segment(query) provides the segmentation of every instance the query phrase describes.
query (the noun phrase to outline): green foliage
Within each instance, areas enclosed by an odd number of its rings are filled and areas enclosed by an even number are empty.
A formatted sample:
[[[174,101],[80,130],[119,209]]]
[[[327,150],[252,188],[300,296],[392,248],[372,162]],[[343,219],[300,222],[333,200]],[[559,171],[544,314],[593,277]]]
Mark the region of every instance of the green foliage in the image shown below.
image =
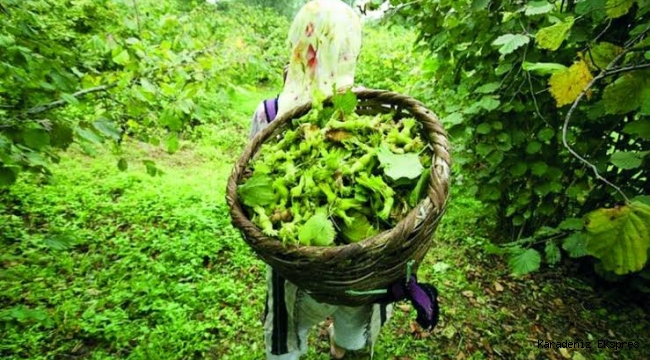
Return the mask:
[[[276,85],[280,84],[282,64],[287,61],[283,45],[288,27],[287,18],[234,4],[221,8],[204,3],[192,5],[148,0],[130,1],[84,1],[40,0],[27,2],[11,0],[3,3],[3,20],[0,24],[0,132],[0,187],[12,184],[22,170],[48,174],[50,163],[58,160],[58,152],[76,142],[89,154],[95,153],[98,145],[107,144],[118,152],[123,139],[133,138],[154,144],[164,143],[169,153],[178,151],[180,138],[197,125],[224,121],[233,115],[227,106],[239,86]],[[146,170],[155,175],[155,166],[150,164]]]
[[[412,47],[416,39],[415,34],[404,27],[399,25],[393,25],[389,28],[372,22],[363,24],[363,42],[356,73],[356,83],[367,88],[384,89],[404,93],[411,93],[418,84],[417,81],[422,75],[423,70],[421,66],[424,56]]]
[[[546,1],[502,2],[486,0],[462,1],[426,0],[414,3],[404,0],[391,0],[393,6],[405,5],[398,10],[399,20],[417,24],[419,35],[414,43],[432,55],[423,65],[422,79],[417,81],[415,96],[429,104],[438,113],[456,144],[455,159],[471,177],[471,188],[480,199],[496,209],[498,237],[516,239],[511,249],[517,255],[517,273],[536,268],[535,248],[542,244],[547,263],[557,263],[559,243],[572,257],[585,256],[586,237],[577,235],[577,226],[560,226],[565,219],[578,217],[600,208],[610,208],[625,200],[616,190],[595,179],[592,170],[567,151],[563,143],[567,111],[581,95],[583,99],[574,110],[566,128],[566,142],[579,154],[586,158],[604,178],[620,187],[627,195],[640,195],[648,192],[647,165],[650,143],[645,116],[650,110],[650,86],[647,60],[642,49],[647,49],[650,5],[647,1],[580,1],[558,2]]]

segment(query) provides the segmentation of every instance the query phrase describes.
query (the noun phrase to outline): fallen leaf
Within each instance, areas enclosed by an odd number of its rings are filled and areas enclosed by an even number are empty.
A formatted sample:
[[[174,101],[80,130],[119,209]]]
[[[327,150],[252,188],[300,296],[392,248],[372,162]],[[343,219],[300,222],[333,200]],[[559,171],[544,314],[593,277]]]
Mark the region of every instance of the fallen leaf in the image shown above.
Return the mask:
[[[500,283],[496,282],[495,281],[494,286],[495,290],[498,292],[503,292],[504,290],[504,288]]]
[[[456,332],[455,328],[453,326],[449,325],[442,331],[442,335],[446,337],[447,339],[451,339],[455,336]]]
[[[466,297],[470,298],[474,296],[474,293],[473,292],[468,290],[469,291],[463,291],[462,294],[463,295]]]
[[[570,359],[571,357],[567,349],[565,348],[560,348],[559,350],[562,356],[566,359]]]
[[[489,343],[485,338],[481,338],[481,342],[484,348],[491,354],[493,353],[493,351]]]
[[[458,353],[456,357],[456,360],[462,360],[466,359],[466,356],[465,355],[462,351]]]
[[[615,335],[612,330],[608,330],[608,335],[613,338],[615,337]]]

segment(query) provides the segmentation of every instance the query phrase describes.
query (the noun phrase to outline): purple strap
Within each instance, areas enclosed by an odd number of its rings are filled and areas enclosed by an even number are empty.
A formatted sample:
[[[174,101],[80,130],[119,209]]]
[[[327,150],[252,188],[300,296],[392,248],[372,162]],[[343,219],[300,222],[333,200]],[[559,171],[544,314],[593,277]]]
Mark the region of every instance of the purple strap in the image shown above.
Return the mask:
[[[424,283],[417,283],[416,275],[412,275],[409,282],[405,284],[402,280],[395,283],[388,288],[388,294],[384,302],[396,302],[406,299],[410,301],[418,314],[416,320],[421,327],[426,330],[431,330],[437,325],[439,318],[439,308],[437,298],[437,289],[432,285]]]
[[[275,98],[274,99],[270,99],[264,100],[264,104],[265,114],[267,119],[269,123],[273,121],[275,118],[277,114],[278,104],[278,100],[279,99]]]

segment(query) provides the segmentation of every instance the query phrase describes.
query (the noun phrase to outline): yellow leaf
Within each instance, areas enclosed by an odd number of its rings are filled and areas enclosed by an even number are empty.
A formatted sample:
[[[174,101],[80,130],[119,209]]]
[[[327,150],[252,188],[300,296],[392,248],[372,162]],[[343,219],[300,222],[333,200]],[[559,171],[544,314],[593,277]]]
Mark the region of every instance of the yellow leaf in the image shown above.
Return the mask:
[[[556,100],[558,107],[573,103],[590,82],[593,78],[588,66],[584,60],[580,60],[567,69],[556,72],[550,77],[549,81],[550,91],[552,95]]]

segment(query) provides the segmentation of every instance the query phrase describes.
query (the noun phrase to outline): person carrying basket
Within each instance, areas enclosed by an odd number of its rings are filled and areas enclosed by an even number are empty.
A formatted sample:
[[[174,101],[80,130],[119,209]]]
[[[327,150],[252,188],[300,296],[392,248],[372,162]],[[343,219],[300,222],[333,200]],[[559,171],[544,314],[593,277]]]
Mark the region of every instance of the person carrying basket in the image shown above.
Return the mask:
[[[252,119],[250,138],[253,138],[276,118],[305,103],[312,101],[315,93],[331,97],[335,85],[339,91],[351,88],[354,84],[357,61],[360,53],[362,33],[360,18],[351,7],[339,0],[313,0],[303,6],[296,15],[290,28],[288,40],[291,51],[289,64],[285,69],[283,90],[277,98],[267,99],[259,104]],[[328,328],[330,339],[330,355],[336,359],[342,359],[347,350],[359,350],[369,347],[371,354],[381,328],[392,316],[392,302],[409,297],[409,289],[400,285],[381,302],[362,306],[341,306],[318,302],[306,292],[287,280],[267,264],[266,286],[267,290],[264,319],[266,358],[270,360],[291,360],[298,359],[307,352],[307,340],[310,329],[329,317],[334,321]],[[435,288],[426,287],[420,297],[429,309],[435,309],[435,314],[428,314],[429,322],[437,321],[437,303],[435,297]],[[413,280],[414,291],[423,290]]]

